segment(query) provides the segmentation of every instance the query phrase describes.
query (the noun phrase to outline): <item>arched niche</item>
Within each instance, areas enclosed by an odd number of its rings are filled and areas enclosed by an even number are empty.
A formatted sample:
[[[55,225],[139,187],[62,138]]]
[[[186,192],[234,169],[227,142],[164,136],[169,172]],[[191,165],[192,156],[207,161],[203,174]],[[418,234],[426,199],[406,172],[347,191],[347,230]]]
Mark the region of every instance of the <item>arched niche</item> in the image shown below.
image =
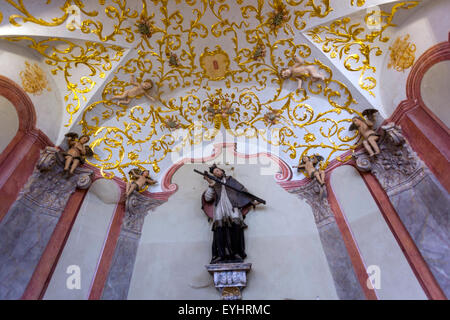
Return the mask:
[[[252,263],[252,270],[248,276],[248,286],[243,292],[243,299],[338,299],[334,283],[318,232],[311,207],[294,195],[285,191],[277,182],[291,176],[288,167],[284,169],[285,164],[276,157],[267,153],[244,155],[235,151],[234,144],[217,144],[211,156],[200,159],[187,159],[176,164],[167,172],[163,182],[163,189],[176,190],[166,202],[147,215],[144,223],[127,299],[218,299],[220,295],[212,284],[212,277],[205,268],[211,258],[212,230],[207,218],[201,209],[200,196],[207,187],[202,177],[193,172],[193,168],[201,171],[206,170],[214,162],[245,185],[249,191],[267,201],[267,206],[260,206],[249,212],[245,220],[248,227],[244,232],[247,257],[245,262]],[[272,165],[276,170],[268,170]]]

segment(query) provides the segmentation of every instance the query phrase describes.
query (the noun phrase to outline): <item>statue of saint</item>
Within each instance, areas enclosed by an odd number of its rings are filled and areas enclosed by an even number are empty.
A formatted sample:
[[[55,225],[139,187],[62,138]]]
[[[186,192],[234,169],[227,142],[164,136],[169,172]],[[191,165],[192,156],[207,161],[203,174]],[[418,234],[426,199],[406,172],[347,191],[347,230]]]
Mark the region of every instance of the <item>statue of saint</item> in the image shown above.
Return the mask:
[[[212,229],[213,233],[212,254],[211,264],[216,263],[221,263],[242,262],[246,256],[245,249],[244,230],[248,226],[244,223],[244,219],[250,208],[258,204],[262,201],[255,200],[255,197],[248,193],[245,187],[239,182],[231,176],[226,176],[225,171],[214,164],[209,170],[212,175],[223,183],[217,182],[207,176],[203,176],[209,185],[208,189],[202,194],[202,208],[208,217],[213,220],[213,225]]]

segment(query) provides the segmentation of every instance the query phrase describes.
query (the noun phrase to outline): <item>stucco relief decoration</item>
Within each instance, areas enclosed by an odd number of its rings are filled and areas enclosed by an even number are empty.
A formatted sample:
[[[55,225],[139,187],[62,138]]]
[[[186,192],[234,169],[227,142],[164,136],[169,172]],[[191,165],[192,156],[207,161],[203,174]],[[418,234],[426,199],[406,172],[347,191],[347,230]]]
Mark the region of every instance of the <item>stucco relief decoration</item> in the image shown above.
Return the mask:
[[[262,42],[260,42],[255,46],[252,58],[256,61],[263,61],[266,55],[266,48]]]
[[[66,205],[68,199],[75,188],[86,189],[90,186],[92,171],[84,168],[77,168],[72,176],[68,178],[64,177],[64,173],[63,169],[65,160],[63,154],[60,149],[52,147],[46,147],[41,153],[35,169],[32,175],[22,190],[21,195],[38,206],[47,208],[52,211],[57,212],[61,212]]]
[[[150,198],[141,194],[138,191],[134,190],[126,198],[125,206],[126,210],[123,223],[123,229],[128,232],[134,233],[135,235],[140,236],[145,218],[150,211],[161,205],[165,201]]]
[[[228,72],[230,61],[228,56],[226,52],[222,50],[221,46],[216,46],[216,50],[210,51],[206,47],[200,58],[200,64],[204,71],[205,76],[212,80],[221,80],[225,78]]]
[[[401,128],[393,123],[389,123],[378,128],[378,133],[380,137],[380,154],[374,158],[370,158],[364,150],[358,150],[353,155],[356,161],[356,166],[360,171],[371,172],[376,176],[382,186],[387,191],[388,195],[393,192],[400,192],[404,188],[409,188],[412,181],[419,179],[426,174],[426,169],[415,153],[402,135]]]
[[[50,68],[52,75],[65,82],[64,102],[66,115],[65,132],[77,132],[90,136],[89,144],[95,155],[85,161],[98,168],[106,179],[119,175],[125,180],[129,180],[127,173],[131,168],[150,168],[157,174],[160,170],[159,164],[171,154],[184,146],[210,141],[222,133],[261,141],[277,147],[295,163],[308,154],[320,154],[324,157],[323,170],[336,155],[341,162],[340,154],[353,149],[357,134],[347,130],[352,118],[361,113],[348,81],[336,79],[336,68],[327,60],[313,55],[306,33],[315,31],[332,51],[340,52],[347,68],[362,73],[372,71],[372,55],[377,52],[377,42],[385,39],[384,30],[393,25],[391,21],[396,11],[415,7],[416,1],[405,1],[394,4],[391,12],[382,12],[383,22],[381,30],[364,32],[346,20],[333,29],[319,20],[333,21],[334,3],[328,0],[297,0],[217,1],[121,0],[97,1],[65,0],[58,4],[49,1],[41,5],[55,16],[42,18],[30,3],[20,0],[5,0],[9,11],[2,24],[8,23],[19,31],[0,38],[26,46],[39,55]],[[311,76],[302,77],[302,90],[288,90],[292,83],[280,77],[280,70],[293,64],[293,57],[302,58],[306,66],[321,75],[319,80]],[[143,94],[134,95],[127,105],[128,98],[120,99],[135,84],[144,84],[150,78],[154,86],[146,92],[153,100]],[[64,37],[30,36],[25,29],[33,24],[48,29],[48,34],[63,34]],[[80,19],[78,28],[68,30],[65,25],[71,16],[73,6],[79,7]],[[350,12],[357,12],[367,1],[345,0]],[[370,91],[376,84],[362,74],[363,87]],[[340,45],[359,49],[358,58]],[[352,40],[340,42],[339,33]],[[323,99],[319,107],[313,98]],[[129,81],[133,74],[135,81]]]
[[[41,95],[45,90],[52,91],[45,73],[39,66],[37,63],[31,63],[25,60],[25,70],[20,72],[20,77],[22,82],[22,86],[25,91],[34,95]]]
[[[365,90],[371,95],[375,97],[374,89],[377,84],[374,76],[377,71],[372,62],[372,58],[383,54],[383,50],[380,48],[380,44],[388,42],[390,38],[386,34],[386,29],[397,26],[392,22],[397,11],[402,10],[407,10],[415,7],[420,3],[417,1],[404,1],[396,4],[391,8],[390,12],[385,11],[369,10],[361,20],[356,17],[347,17],[340,19],[334,21],[328,25],[320,26],[315,27],[307,32],[307,33],[315,43],[322,45],[322,50],[330,55],[332,59],[338,58],[346,69],[351,72],[360,72],[359,85],[361,89]]]
[[[364,5],[366,1],[367,0],[351,0],[351,5],[353,6],[357,6],[359,7]]]
[[[415,58],[415,54],[416,48],[415,44],[410,41],[410,35],[408,34],[403,37],[398,37],[395,41],[391,47],[389,47],[390,53],[390,59],[388,65],[388,69],[392,68],[397,71],[401,72],[406,70],[410,68],[414,64]]]
[[[154,31],[153,28],[152,20],[144,15],[142,15],[140,19],[137,23],[138,30],[141,35],[147,38],[150,38],[152,35]]]
[[[299,187],[289,190],[289,192],[297,195],[304,200],[311,206],[316,224],[319,227],[326,225],[334,221],[334,216],[330,207],[327,199],[326,188],[323,188],[317,180],[318,179],[312,179],[310,182],[303,186]]]
[[[271,30],[275,35],[275,37],[278,33],[278,29],[282,28],[284,26],[288,26],[286,23],[290,20],[290,16],[289,12],[286,7],[286,5],[282,3],[282,1],[277,0],[273,2],[273,6],[274,10],[268,14],[268,18],[267,23],[269,26]],[[292,29],[289,30],[292,31]]]

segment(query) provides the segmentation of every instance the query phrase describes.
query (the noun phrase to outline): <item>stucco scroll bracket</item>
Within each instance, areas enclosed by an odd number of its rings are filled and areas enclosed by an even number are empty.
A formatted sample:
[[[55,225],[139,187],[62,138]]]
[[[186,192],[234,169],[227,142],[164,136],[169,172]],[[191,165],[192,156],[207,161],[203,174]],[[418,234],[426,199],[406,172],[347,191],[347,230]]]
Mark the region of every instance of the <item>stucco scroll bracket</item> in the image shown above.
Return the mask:
[[[364,150],[359,150],[353,154],[356,164],[357,169],[364,172],[370,172],[375,175],[383,188],[388,194],[393,194],[410,187],[419,181],[427,172],[426,168],[411,147],[402,134],[401,127],[393,123],[389,123],[381,127],[379,144],[381,153],[373,157],[369,157]]]
[[[40,157],[36,166],[36,167],[41,173],[52,171],[57,166],[63,169],[65,160],[63,154],[60,149],[55,147],[47,146],[40,153]],[[76,187],[79,189],[88,189],[92,182],[91,178],[93,171],[89,169],[79,167],[73,172],[76,177]]]
[[[353,157],[356,163],[357,169],[363,172],[370,172],[373,168],[373,164],[380,161],[380,160],[384,163],[382,159],[386,160],[389,154],[396,153],[397,157],[399,151],[405,143],[405,139],[402,134],[401,127],[392,122],[390,122],[378,128],[378,133],[380,137],[379,141],[378,141],[381,153],[371,158],[363,148],[353,153]]]
[[[133,191],[130,195],[126,200],[125,205],[125,215],[122,227],[123,230],[140,237],[142,230],[145,218],[147,216],[148,212],[154,209],[163,203],[165,201],[147,197],[137,191]]]

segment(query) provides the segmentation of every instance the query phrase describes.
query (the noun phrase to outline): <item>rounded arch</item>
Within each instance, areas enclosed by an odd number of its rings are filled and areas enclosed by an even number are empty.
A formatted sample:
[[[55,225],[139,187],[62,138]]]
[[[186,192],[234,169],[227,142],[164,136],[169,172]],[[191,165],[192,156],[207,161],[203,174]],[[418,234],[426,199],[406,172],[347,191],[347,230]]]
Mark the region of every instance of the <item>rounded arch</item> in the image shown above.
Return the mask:
[[[9,100],[15,107],[19,116],[19,131],[30,131],[36,127],[36,114],[34,106],[31,100],[27,94],[23,90],[20,86],[10,79],[6,77],[0,75],[0,94]]]
[[[10,79],[0,75],[0,96],[2,96],[9,100],[16,109],[19,121],[19,127],[17,133],[0,155],[0,165],[5,161],[13,150],[21,141],[25,134],[35,131],[36,125],[36,114],[34,106],[30,98],[23,90],[20,86]]]
[[[416,103],[435,121],[443,128],[446,128],[442,121],[426,106],[422,96],[421,89],[422,81],[427,71],[440,62],[447,60],[450,60],[450,33],[448,34],[449,38],[447,42],[440,43],[430,48],[420,56],[414,65],[407,79],[406,89],[407,99]]]
[[[449,41],[440,43],[430,48],[419,57],[413,67],[408,77],[407,82],[407,98],[412,100],[417,99],[422,103],[423,103],[420,92],[422,79],[427,71],[434,65],[442,61],[446,60],[450,60],[450,32],[449,35]]]

